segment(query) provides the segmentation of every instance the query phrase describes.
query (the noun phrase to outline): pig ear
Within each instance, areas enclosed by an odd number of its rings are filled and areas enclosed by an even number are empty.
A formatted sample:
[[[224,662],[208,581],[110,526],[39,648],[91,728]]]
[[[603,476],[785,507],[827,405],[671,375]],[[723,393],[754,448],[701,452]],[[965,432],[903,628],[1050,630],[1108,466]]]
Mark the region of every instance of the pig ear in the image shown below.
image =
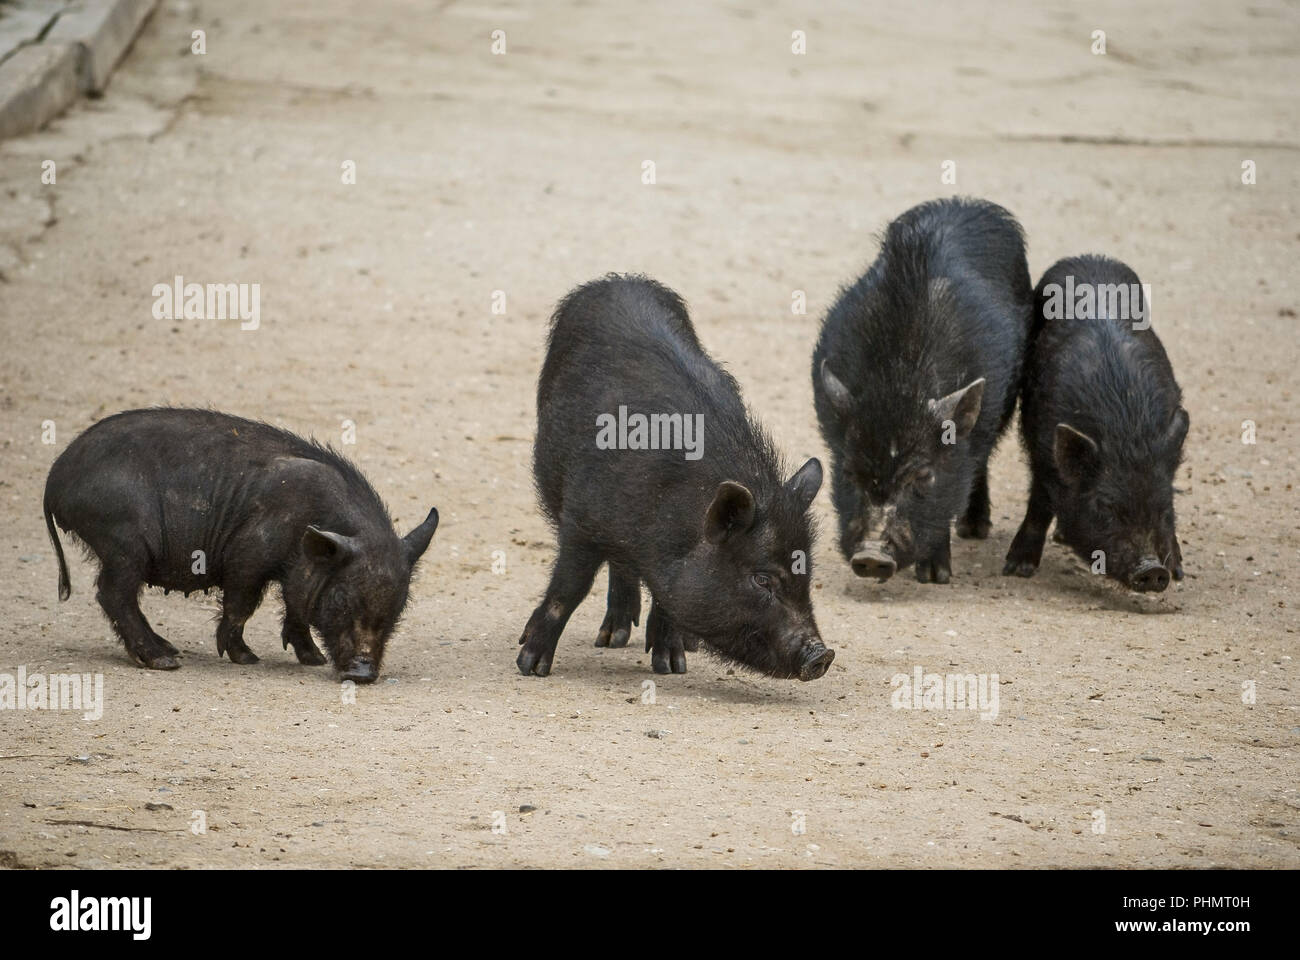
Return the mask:
[[[1090,437],[1067,424],[1059,423],[1056,428],[1054,446],[1054,458],[1057,469],[1063,480],[1071,486],[1081,486],[1093,477],[1099,464],[1099,451],[1096,442]]]
[[[1174,450],[1180,450],[1184,442],[1189,429],[1190,422],[1189,415],[1186,409],[1180,407],[1172,419],[1166,433],[1166,438],[1169,449]]]
[[[340,534],[322,530],[309,524],[304,534],[301,543],[304,554],[311,560],[335,563],[341,563],[355,554],[356,548],[353,538]]]
[[[755,513],[754,495],[744,486],[732,481],[724,481],[719,485],[705,518],[705,537],[711,544],[720,544],[730,536],[748,530],[752,524]]]
[[[823,481],[823,471],[820,462],[815,458],[811,458],[786,482],[785,489],[793,495],[798,503],[801,511],[806,511],[815,497]]]
[[[986,380],[981,378],[942,398],[928,400],[928,407],[932,415],[941,422],[950,420],[956,425],[957,438],[963,438],[969,434],[977,421],[982,405],[982,397]]]
[[[434,507],[423,522],[404,537],[403,541],[407,552],[408,562],[413,565],[420,559],[427,549],[436,530],[439,520],[439,513]]]
[[[852,408],[852,397],[844,383],[831,372],[826,359],[823,359],[820,368],[820,374],[824,388],[833,408],[841,414],[847,414]]]

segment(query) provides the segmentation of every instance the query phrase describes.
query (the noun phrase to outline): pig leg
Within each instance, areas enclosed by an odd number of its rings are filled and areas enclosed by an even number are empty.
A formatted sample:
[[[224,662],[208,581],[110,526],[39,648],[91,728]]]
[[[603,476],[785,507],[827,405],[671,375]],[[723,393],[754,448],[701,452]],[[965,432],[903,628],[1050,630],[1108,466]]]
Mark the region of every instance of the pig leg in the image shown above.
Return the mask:
[[[588,593],[603,559],[593,546],[561,528],[560,549],[544,599],[531,616],[519,641],[522,647],[517,659],[517,666],[525,676],[533,674],[543,677],[549,675],[557,642],[570,616]]]
[[[608,568],[609,584],[607,598],[607,612],[595,641],[595,646],[617,648],[626,646],[629,640],[631,627],[639,623],[641,603],[640,580],[624,569],[609,563]]]
[[[307,620],[290,609],[287,603],[284,610],[282,630],[282,642],[285,649],[292,645],[299,663],[305,665],[323,665],[328,661],[314,643]]]
[[[1030,495],[1026,515],[1009,549],[1002,574],[1031,577],[1039,566],[1048,528],[1053,516],[1048,492],[1042,484],[1036,480],[1031,483]]]
[[[950,536],[946,528],[943,532],[940,546],[928,558],[916,560],[916,577],[919,582],[926,583],[946,584],[950,582],[951,572],[950,545]]]
[[[223,612],[217,631],[217,643],[218,655],[227,654],[233,663],[248,665],[258,663],[260,658],[249,649],[243,640],[243,627],[261,602],[262,588],[240,584],[223,586]]]
[[[646,651],[652,653],[652,668],[656,674],[680,673],[687,673],[685,654],[685,634],[673,626],[660,604],[652,599],[646,630]]]
[[[1172,528],[1163,539],[1165,547],[1161,552],[1163,564],[1169,571],[1174,580],[1181,581],[1185,576],[1183,568],[1181,551],[1176,533]]]
[[[832,499],[840,524],[840,550],[847,559],[851,559],[859,550],[864,538],[871,527],[870,510],[865,498],[853,480],[847,477],[842,470],[836,469],[832,471]]]
[[[177,669],[180,665],[176,658],[178,651],[152,629],[139,607],[138,597],[143,578],[125,562],[106,563],[102,567],[97,581],[98,587],[97,599],[115,631],[122,640],[129,655],[141,665],[150,669],[169,670]]]
[[[986,539],[990,531],[990,502],[986,463],[978,468],[972,488],[966,512],[957,525],[957,535],[963,538]]]

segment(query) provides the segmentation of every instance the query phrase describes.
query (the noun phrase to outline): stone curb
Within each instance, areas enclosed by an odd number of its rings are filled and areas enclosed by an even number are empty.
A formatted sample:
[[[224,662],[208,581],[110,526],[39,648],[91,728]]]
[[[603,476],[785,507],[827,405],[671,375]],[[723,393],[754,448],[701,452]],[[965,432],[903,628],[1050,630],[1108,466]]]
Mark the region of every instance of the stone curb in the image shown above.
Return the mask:
[[[19,49],[0,66],[0,139],[16,136],[38,129],[65,110],[78,97],[77,49],[70,45],[32,44]]]
[[[81,0],[62,13],[43,42],[52,44],[63,43],[74,44],[82,48],[78,72],[82,92],[94,95],[102,94],[112,72],[157,4],[158,0]]]
[[[0,64],[0,140],[38,130],[69,107],[79,94],[98,95],[105,89],[111,74],[158,3],[158,0],[78,0],[60,13],[57,20],[41,40],[22,46]]]

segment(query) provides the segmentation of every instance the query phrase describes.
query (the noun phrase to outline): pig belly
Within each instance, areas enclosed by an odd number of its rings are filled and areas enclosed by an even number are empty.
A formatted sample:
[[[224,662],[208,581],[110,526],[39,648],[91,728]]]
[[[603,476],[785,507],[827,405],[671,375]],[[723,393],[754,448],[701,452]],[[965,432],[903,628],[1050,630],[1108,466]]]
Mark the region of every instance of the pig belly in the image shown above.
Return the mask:
[[[213,540],[209,526],[213,511],[209,500],[200,495],[185,495],[169,489],[165,495],[161,520],[162,535],[158,555],[154,556],[147,572],[146,581],[151,586],[187,592],[221,586],[218,559],[209,547]]]
[[[152,565],[145,580],[149,586],[158,587],[168,591],[175,590],[184,592],[201,591],[220,586],[220,582],[209,571],[202,574],[193,573],[191,564],[181,564]]]

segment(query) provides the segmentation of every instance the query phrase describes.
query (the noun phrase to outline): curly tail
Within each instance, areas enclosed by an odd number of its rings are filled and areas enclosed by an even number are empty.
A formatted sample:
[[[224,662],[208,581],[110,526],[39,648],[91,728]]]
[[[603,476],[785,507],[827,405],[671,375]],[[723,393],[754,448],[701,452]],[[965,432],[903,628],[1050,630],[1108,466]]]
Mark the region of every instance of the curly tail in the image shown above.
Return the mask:
[[[53,516],[47,501],[44,505],[44,513],[47,529],[57,557],[59,570],[58,595],[60,601],[66,601],[70,596],[71,592],[69,575],[64,554],[56,528]]]

